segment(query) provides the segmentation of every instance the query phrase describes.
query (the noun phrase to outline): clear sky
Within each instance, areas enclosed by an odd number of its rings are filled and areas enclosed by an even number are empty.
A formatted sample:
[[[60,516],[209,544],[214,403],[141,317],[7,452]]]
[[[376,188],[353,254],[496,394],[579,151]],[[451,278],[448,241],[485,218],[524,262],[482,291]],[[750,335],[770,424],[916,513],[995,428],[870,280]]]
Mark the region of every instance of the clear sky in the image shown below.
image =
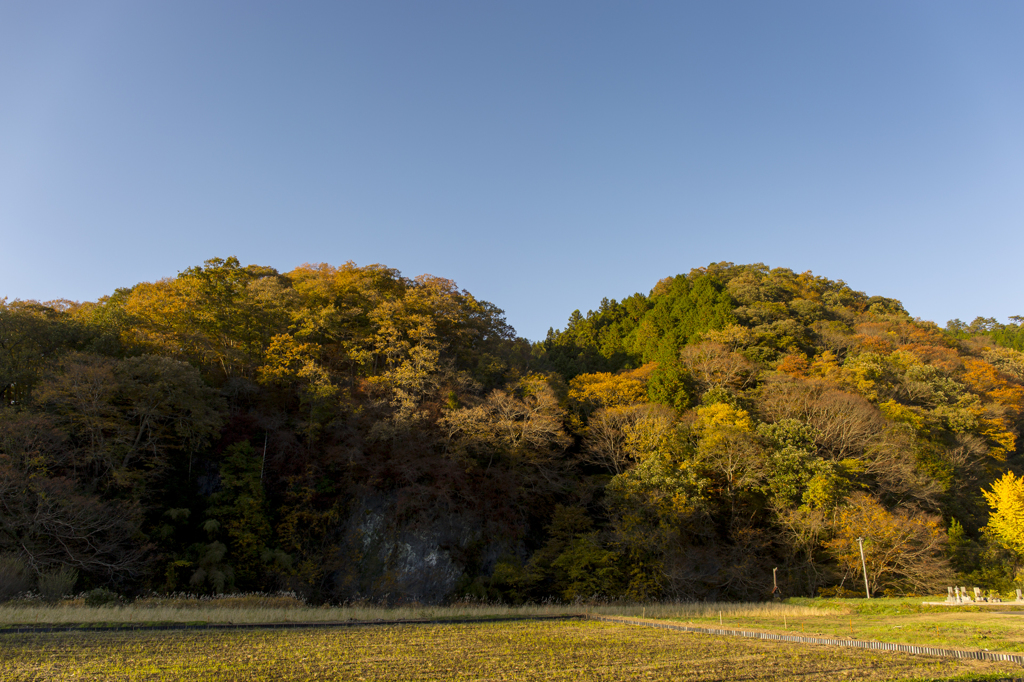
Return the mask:
[[[900,299],[912,315],[937,321],[1023,314],[1024,212],[1024,2],[908,2],[785,2],[417,1],[285,2],[0,0],[0,297],[93,300],[122,286],[165,277],[219,255],[288,270],[304,262],[386,264],[408,275],[441,275],[501,307],[520,334],[536,340],[574,311],[650,289],[658,279],[716,261],[759,262],[844,280],[857,290]]]

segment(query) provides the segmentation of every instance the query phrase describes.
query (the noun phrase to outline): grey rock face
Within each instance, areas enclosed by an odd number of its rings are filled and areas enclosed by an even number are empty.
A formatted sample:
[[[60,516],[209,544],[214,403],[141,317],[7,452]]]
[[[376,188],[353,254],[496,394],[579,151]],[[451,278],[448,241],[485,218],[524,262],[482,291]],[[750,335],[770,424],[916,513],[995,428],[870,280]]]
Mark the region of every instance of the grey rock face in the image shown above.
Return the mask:
[[[411,519],[399,519],[396,513],[394,500],[383,495],[363,498],[349,520],[347,535],[355,575],[349,576],[348,598],[363,598],[375,601],[437,603],[452,596],[465,572],[467,559],[471,557],[477,565],[492,566],[503,551],[502,540],[484,538],[479,521],[466,515],[446,511]]]

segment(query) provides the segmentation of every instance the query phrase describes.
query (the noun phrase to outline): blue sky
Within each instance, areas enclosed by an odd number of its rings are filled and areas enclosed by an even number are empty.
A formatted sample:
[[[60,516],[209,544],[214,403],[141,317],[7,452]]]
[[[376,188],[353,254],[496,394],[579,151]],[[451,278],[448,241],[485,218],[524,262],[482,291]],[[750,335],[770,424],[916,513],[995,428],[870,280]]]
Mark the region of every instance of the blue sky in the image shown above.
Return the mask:
[[[900,299],[911,314],[943,324],[952,317],[1023,315],[1021,258],[1024,232],[1024,3],[870,2],[327,2],[0,2],[0,297],[93,300],[120,287],[171,275],[216,255],[288,270],[304,262],[386,264],[408,275],[441,275],[501,307],[520,334],[536,340],[580,309],[651,288],[658,279],[715,261],[760,262],[844,280],[856,289]]]

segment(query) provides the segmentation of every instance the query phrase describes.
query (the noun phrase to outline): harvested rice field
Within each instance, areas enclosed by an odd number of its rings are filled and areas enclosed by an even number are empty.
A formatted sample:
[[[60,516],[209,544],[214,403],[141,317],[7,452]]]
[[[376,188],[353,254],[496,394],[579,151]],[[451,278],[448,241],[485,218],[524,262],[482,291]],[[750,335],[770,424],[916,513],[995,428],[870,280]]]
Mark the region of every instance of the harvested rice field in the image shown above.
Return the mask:
[[[43,680],[388,680],[618,681],[623,680],[908,680],[1009,678],[1022,675],[1019,666],[709,636],[582,620],[462,624],[390,625],[280,630],[71,632],[0,635],[0,680]]]

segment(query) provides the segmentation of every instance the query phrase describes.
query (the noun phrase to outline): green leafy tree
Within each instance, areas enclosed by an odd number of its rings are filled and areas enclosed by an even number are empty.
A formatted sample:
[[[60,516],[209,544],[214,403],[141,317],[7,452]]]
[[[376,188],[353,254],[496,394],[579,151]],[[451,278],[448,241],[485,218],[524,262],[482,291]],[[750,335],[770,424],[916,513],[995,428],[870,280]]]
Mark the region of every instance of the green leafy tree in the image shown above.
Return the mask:
[[[613,598],[620,593],[623,576],[620,555],[602,546],[599,533],[593,532],[574,539],[566,548],[551,564],[552,568],[563,572],[561,595],[566,601],[575,601],[598,598]]]
[[[89,490],[120,490],[120,494],[141,498],[156,484],[175,458],[188,461],[194,452],[206,446],[221,426],[222,401],[215,391],[206,386],[195,367],[173,359],[151,355],[115,360],[94,354],[70,353],[58,360],[36,391],[36,400],[54,417],[56,425],[68,436],[67,446],[71,454],[70,473]]]
[[[226,538],[227,556],[234,569],[234,576],[238,587],[245,589],[256,589],[262,568],[263,559],[271,540],[271,528],[268,506],[261,477],[263,466],[262,458],[246,440],[230,446],[225,452],[220,468],[221,489],[211,496],[207,516],[211,521],[215,521]]]

